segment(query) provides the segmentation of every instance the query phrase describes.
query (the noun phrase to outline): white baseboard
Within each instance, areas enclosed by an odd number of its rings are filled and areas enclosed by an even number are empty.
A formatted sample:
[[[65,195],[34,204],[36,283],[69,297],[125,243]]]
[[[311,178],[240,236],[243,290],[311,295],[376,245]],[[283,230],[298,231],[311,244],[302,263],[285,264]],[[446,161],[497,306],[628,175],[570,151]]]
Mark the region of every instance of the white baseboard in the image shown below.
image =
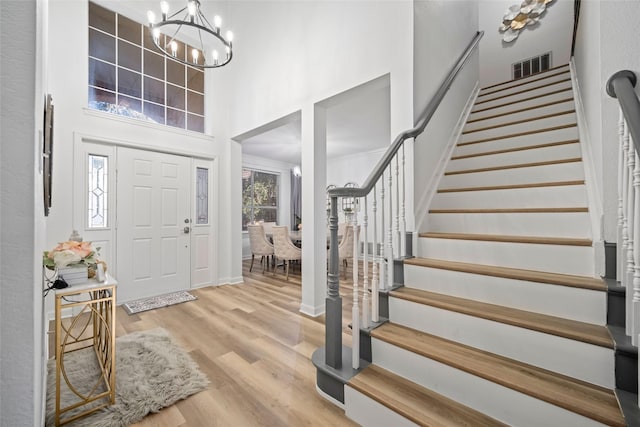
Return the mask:
[[[318,306],[314,307],[302,303],[300,306],[300,310],[299,311],[304,314],[313,317],[317,317],[325,313],[325,305],[324,303]]]

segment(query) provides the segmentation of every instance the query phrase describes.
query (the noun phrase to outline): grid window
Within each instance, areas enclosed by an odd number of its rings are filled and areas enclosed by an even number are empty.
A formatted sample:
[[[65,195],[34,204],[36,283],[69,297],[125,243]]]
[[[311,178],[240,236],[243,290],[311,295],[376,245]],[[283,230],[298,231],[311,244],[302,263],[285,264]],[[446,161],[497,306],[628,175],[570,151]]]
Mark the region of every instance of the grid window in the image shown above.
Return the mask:
[[[204,132],[204,71],[177,62],[158,53],[152,42],[149,29],[143,25],[94,3],[89,2],[89,57],[88,96],[90,108],[199,132]],[[178,57],[187,58],[193,48],[185,43],[178,42]]]
[[[279,175],[273,173],[258,171],[244,168],[242,176],[242,197],[243,201],[242,214],[242,222],[243,230],[247,231],[247,225],[253,222],[259,221],[270,222],[277,222],[278,212]]]

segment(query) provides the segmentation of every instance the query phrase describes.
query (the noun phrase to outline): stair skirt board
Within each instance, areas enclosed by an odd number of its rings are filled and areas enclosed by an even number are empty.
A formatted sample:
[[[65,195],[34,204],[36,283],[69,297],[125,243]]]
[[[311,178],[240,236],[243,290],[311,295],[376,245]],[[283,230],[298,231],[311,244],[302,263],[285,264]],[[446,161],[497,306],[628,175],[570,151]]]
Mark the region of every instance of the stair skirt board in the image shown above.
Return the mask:
[[[519,184],[538,183],[548,181],[557,181],[584,180],[584,169],[581,162],[575,162],[571,163],[555,164],[532,167],[515,169],[505,169],[481,172],[470,174],[444,175],[440,182],[440,188],[455,188],[481,186],[503,185],[506,182],[512,184]]]
[[[548,425],[585,427],[604,425],[591,419],[476,376],[431,359],[425,358],[411,352],[389,344],[377,339],[372,340],[374,363],[436,392],[498,420],[514,426],[544,426]]]
[[[463,131],[459,142],[464,143],[470,141],[499,137],[505,135],[522,133],[527,132],[534,132],[539,129],[543,129],[555,127],[563,125],[575,124],[577,120],[574,110],[567,110],[551,115],[547,114],[543,114],[513,123],[508,122],[501,125],[492,126],[487,128],[482,128],[472,131]]]
[[[573,96],[572,88],[568,87],[555,90],[540,95],[523,97],[517,101],[507,102],[497,106],[489,107],[480,105],[474,108],[467,121],[472,121],[488,117],[520,110],[533,107],[539,106],[539,105],[566,99]]]
[[[460,157],[456,154],[454,157],[447,166],[446,172],[500,166],[547,161],[566,158],[580,158],[582,154],[578,142],[564,144],[545,146],[545,144],[536,144],[523,147],[510,147],[503,150],[489,150],[490,155],[483,152],[472,153],[471,155],[465,155]]]
[[[404,278],[406,287],[418,289],[493,304],[560,317],[578,321],[600,325],[606,324],[606,317],[607,297],[606,292],[559,285],[454,271],[445,269],[424,267],[405,264]]]
[[[362,426],[371,427],[417,427],[418,425],[371,398],[347,385],[345,387],[345,415],[352,420]]]
[[[395,298],[390,298],[389,305],[390,317],[394,323],[487,351],[575,378],[610,389],[615,388],[614,369],[614,350],[566,338],[459,313]],[[377,360],[378,355],[374,346],[372,351],[374,363],[380,364]]]

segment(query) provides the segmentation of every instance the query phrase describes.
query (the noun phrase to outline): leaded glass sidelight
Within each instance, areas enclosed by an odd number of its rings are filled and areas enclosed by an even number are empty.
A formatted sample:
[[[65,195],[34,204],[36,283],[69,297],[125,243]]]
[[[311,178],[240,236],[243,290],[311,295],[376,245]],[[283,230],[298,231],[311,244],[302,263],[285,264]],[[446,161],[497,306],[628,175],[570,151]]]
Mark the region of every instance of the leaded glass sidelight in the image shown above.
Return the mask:
[[[88,208],[87,212],[88,216],[88,228],[103,228],[108,227],[108,156],[103,156],[90,154],[88,157]]]
[[[209,224],[208,209],[208,188],[209,184],[208,179],[208,169],[199,167],[196,170],[196,224]]]

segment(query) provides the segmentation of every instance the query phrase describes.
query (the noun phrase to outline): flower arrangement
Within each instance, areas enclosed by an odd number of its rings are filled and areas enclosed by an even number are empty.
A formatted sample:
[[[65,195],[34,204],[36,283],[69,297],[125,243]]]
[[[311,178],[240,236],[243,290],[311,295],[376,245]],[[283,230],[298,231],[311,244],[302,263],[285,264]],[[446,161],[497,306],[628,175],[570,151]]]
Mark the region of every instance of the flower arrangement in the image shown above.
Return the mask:
[[[84,264],[88,266],[97,262],[96,256],[96,252],[100,248],[94,248],[92,242],[67,241],[58,244],[53,250],[43,252],[43,265],[50,269],[66,267],[72,265]]]

